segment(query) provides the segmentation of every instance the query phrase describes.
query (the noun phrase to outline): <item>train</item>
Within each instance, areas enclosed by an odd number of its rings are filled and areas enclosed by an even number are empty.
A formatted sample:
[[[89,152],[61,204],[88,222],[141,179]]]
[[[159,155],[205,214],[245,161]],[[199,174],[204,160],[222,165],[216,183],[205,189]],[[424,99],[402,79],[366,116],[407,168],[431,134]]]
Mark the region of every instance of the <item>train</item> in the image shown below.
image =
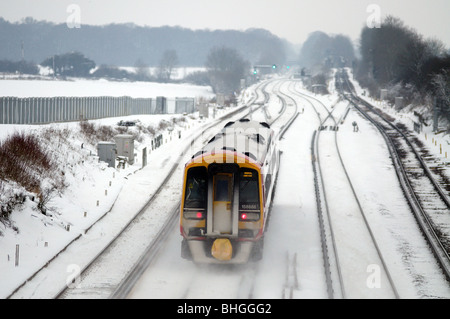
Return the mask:
[[[280,153],[278,149],[273,130],[268,123],[245,119],[229,122],[199,151],[194,154],[184,167],[183,184],[180,209],[181,257],[197,263],[242,264],[252,261],[259,261],[263,256],[264,234],[267,228],[279,165]]]

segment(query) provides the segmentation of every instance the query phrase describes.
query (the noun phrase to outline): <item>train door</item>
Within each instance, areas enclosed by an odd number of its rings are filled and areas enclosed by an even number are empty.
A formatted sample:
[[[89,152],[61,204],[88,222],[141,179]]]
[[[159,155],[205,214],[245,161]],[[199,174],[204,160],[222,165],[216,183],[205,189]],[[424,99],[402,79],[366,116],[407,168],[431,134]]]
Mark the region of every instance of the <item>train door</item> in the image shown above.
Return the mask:
[[[217,173],[213,178],[213,187],[214,191],[213,196],[213,232],[223,234],[232,234],[232,209],[233,187],[233,173]]]

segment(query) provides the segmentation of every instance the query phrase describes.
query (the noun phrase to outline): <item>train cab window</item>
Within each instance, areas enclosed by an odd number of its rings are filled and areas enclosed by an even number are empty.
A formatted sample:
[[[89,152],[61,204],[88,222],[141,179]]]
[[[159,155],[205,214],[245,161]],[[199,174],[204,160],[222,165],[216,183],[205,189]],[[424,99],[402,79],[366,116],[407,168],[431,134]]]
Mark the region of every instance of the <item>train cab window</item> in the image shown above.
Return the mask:
[[[219,174],[215,176],[215,179],[214,201],[221,201],[230,202],[232,193],[231,189],[232,185],[232,174]]]
[[[256,170],[250,169],[243,169],[240,171],[239,186],[239,209],[248,210],[253,210],[260,209],[259,198],[259,189],[258,174]]]
[[[207,171],[205,167],[193,167],[188,170],[186,182],[185,196],[184,207],[189,208],[206,208],[207,200],[207,190],[208,176]]]

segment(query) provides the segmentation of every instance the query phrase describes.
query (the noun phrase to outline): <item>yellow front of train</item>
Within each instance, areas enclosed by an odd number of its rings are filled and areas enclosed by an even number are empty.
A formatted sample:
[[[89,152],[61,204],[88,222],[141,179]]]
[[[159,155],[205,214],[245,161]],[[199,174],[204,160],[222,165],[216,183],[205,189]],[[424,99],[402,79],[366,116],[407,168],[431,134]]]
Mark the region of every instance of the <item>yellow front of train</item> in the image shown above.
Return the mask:
[[[234,151],[222,150],[217,152],[212,152],[199,155],[186,164],[185,168],[180,218],[180,231],[183,238],[182,243],[182,257],[192,260],[197,263],[245,263],[252,259],[257,260],[261,258],[262,251],[262,238],[265,220],[263,171],[261,164],[250,157]]]

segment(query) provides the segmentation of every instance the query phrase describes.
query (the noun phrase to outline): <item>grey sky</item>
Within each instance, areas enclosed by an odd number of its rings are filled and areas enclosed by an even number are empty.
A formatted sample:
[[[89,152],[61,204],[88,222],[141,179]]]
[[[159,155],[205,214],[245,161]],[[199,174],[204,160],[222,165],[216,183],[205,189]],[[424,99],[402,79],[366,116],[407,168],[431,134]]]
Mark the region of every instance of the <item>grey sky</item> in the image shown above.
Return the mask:
[[[78,16],[81,23],[98,25],[131,22],[139,25],[156,26],[168,25],[197,29],[231,29],[244,30],[250,28],[264,28],[279,36],[297,44],[302,43],[312,31],[320,30],[332,34],[344,34],[350,36],[353,40],[357,40],[361,30],[366,24],[367,19],[377,14],[369,5],[375,4],[383,17],[390,14],[402,19],[406,25],[415,29],[426,37],[436,37],[450,47],[450,0],[444,0],[248,0],[0,0],[0,16],[9,21],[19,21],[25,17],[30,16],[38,20],[45,20],[64,24],[71,17]],[[70,4],[75,4],[79,12],[72,11]]]

